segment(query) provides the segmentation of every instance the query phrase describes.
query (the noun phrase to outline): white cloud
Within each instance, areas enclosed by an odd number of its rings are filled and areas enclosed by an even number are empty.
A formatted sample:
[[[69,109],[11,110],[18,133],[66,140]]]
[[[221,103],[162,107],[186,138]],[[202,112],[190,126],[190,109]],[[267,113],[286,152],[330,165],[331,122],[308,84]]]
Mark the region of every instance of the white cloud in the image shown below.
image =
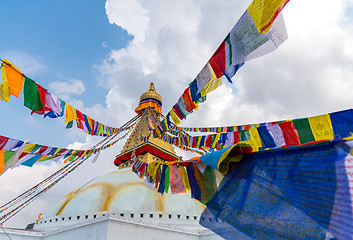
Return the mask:
[[[116,24],[127,30],[129,34],[133,35],[136,42],[142,41],[145,39],[146,31],[146,26],[148,26],[149,22],[148,12],[144,9],[138,1],[132,0],[130,1],[118,0],[116,1],[107,1],[105,6],[109,21],[112,24]]]
[[[64,81],[56,81],[49,83],[49,90],[59,97],[65,99],[71,98],[69,97],[71,96],[76,96],[80,95],[86,91],[83,81],[76,79],[70,79],[72,80]]]

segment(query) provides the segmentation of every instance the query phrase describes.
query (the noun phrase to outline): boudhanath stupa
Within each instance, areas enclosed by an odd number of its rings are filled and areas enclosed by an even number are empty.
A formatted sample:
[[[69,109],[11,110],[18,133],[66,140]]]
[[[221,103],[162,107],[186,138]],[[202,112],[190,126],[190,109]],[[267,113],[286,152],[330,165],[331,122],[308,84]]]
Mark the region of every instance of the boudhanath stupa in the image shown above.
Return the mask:
[[[151,188],[131,170],[131,166],[127,163],[121,163],[116,170],[92,180],[83,186],[69,193],[58,202],[37,221],[28,225],[26,229],[10,228],[3,228],[4,231],[0,231],[0,239],[32,240],[37,239],[45,240],[54,239],[58,240],[79,239],[142,239],[146,240],[159,239],[177,240],[188,239],[223,239],[213,232],[199,225],[199,218],[205,207],[198,201],[190,197],[190,193],[170,194],[162,194]],[[135,111],[139,113],[148,110],[152,114],[161,114],[161,97],[155,90],[153,83],[151,83],[147,92],[143,93],[140,98],[140,103]],[[147,137],[149,118],[139,121],[126,142],[121,153],[123,155],[137,144],[136,135],[141,134]],[[156,138],[150,137],[147,141],[175,153],[172,145]],[[148,163],[159,157],[149,152],[145,152],[137,157]],[[157,104],[145,104],[147,99],[156,100]]]

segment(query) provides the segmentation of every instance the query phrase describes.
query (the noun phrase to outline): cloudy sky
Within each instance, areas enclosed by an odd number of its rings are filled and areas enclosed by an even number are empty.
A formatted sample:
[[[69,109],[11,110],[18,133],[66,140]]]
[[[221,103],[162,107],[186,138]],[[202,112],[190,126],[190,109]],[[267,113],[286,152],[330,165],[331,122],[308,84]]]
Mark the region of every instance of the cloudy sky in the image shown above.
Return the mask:
[[[68,103],[94,119],[111,126],[118,127],[132,117],[140,95],[147,90],[150,81],[154,82],[157,90],[163,97],[163,112],[167,113],[188,85],[195,77],[248,6],[252,0],[190,0],[170,1],[114,0],[100,1],[70,0],[38,1],[15,0],[3,3],[0,9],[0,19],[2,23],[0,43],[0,58],[10,60],[28,76]],[[307,117],[352,108],[353,102],[353,0],[311,0],[290,0],[283,12],[289,38],[279,49],[263,57],[249,61],[241,68],[230,85],[225,79],[223,86],[210,94],[206,102],[200,105],[199,110],[189,116],[182,126],[226,126]],[[78,129],[65,130],[64,119],[44,119],[37,115],[30,116],[30,110],[23,106],[23,94],[18,99],[11,97],[10,102],[0,102],[0,135],[44,145],[87,149],[101,137],[88,137]],[[35,220],[40,213],[44,213],[67,193],[82,185],[94,177],[114,170],[113,157],[122,150],[120,144],[103,153],[95,164],[88,162],[73,173],[11,220],[4,226],[21,226]],[[37,164],[33,168],[23,167],[15,168],[0,177],[0,203],[4,203],[31,187],[63,165],[54,163]]]

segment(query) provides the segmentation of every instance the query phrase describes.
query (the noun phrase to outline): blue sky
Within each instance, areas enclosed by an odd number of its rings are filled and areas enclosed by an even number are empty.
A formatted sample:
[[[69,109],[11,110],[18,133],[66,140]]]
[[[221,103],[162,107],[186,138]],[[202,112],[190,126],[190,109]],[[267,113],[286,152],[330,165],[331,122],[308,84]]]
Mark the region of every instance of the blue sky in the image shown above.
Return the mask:
[[[2,37],[0,41],[0,58],[7,58],[20,68],[23,73],[47,89],[52,81],[67,81],[71,79],[78,79],[84,82],[85,90],[81,95],[77,95],[75,98],[84,102],[88,106],[95,104],[104,103],[107,89],[98,85],[93,66],[103,61],[111,50],[124,47],[133,38],[127,32],[116,25],[109,23],[104,6],[106,2],[95,0],[89,1],[79,0],[47,1],[43,0],[35,1],[10,1],[0,7],[0,19],[2,23]],[[0,108],[3,116],[1,120],[1,134],[12,138],[31,140],[38,143],[64,147],[74,140],[78,140],[83,138],[82,134],[72,136],[69,130],[65,130],[63,120],[41,119],[41,116],[29,116],[30,110],[23,106],[23,94],[17,99],[12,96],[9,103],[0,102]],[[43,66],[38,71],[33,71],[29,62],[31,58]],[[24,55],[26,59],[26,69],[22,67]],[[75,106],[62,96],[58,96],[69,103]],[[27,122],[22,120],[27,118]]]

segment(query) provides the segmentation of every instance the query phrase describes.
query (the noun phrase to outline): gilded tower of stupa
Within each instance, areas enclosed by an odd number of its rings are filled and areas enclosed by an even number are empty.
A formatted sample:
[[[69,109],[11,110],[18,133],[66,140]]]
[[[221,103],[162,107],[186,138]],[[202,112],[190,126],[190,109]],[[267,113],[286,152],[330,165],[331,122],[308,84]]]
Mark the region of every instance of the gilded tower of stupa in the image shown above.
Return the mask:
[[[154,138],[150,133],[155,127],[159,123],[159,119],[162,115],[161,109],[162,103],[162,97],[156,91],[152,81],[147,91],[140,96],[140,100],[139,104],[135,110],[136,113],[141,115],[139,120],[131,134],[126,142],[120,155],[121,156],[132,151],[136,147],[146,142],[151,143],[174,154],[175,154],[174,148],[171,144],[164,141],[158,138]],[[141,160],[147,163],[150,163],[154,160],[163,160],[159,156],[148,151],[146,151],[138,156]],[[121,168],[122,168],[124,164],[116,164]]]

